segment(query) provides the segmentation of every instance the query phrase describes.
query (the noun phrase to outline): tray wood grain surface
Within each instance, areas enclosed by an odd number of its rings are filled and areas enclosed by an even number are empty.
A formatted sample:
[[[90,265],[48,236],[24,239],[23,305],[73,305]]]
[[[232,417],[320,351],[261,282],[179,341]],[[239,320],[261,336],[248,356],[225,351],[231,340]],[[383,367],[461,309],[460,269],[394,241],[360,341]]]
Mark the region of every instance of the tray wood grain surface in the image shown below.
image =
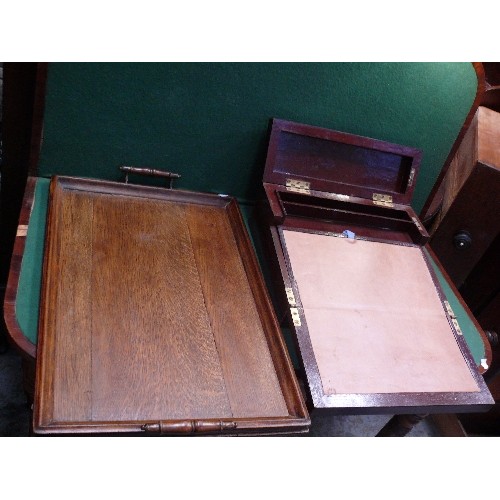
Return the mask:
[[[149,429],[221,429],[223,424],[205,425],[193,421],[230,422],[229,428],[240,430],[259,428],[263,431],[283,427],[306,427],[308,417],[277,325],[268,303],[259,295],[266,292],[255,274],[255,260],[235,201],[230,198],[68,178],[56,178],[52,181],[44,265],[34,427],[37,432],[122,432]]]

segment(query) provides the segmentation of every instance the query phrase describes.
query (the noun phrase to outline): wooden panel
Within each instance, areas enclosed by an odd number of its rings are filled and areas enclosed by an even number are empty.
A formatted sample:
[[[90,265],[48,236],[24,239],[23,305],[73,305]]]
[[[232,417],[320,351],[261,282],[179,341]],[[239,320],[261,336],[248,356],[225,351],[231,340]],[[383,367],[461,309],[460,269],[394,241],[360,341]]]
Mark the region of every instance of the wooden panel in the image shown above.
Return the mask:
[[[473,117],[471,124],[457,150],[455,155],[451,161],[449,167],[443,186],[443,198],[441,208],[429,232],[433,234],[448,211],[453,201],[467,179],[474,167],[477,161],[478,125],[478,118],[477,113]]]
[[[92,382],[91,378],[92,362],[91,354],[92,334],[92,313],[90,305],[92,290],[90,279],[92,275],[92,230],[93,208],[92,200],[73,191],[61,199],[61,207],[57,214],[59,218],[57,225],[60,229],[62,240],[67,243],[58,245],[58,259],[57,266],[61,269],[57,281],[50,283],[57,288],[57,304],[55,308],[64,312],[54,317],[54,330],[56,337],[54,344],[54,420],[84,420],[91,417],[92,409]]]
[[[217,417],[232,416],[225,389],[217,352],[205,306],[184,215],[184,207],[165,202],[100,195],[94,195],[94,207],[92,288],[94,294],[92,302],[93,404],[93,420],[129,420]],[[137,394],[148,391],[148,397],[137,400]]]
[[[284,342],[272,340],[280,335],[277,322],[257,308],[255,293],[262,304],[263,285],[247,273],[253,266],[243,261],[251,251],[238,226],[236,239],[235,227],[242,222],[232,200],[213,196],[63,178],[53,180],[44,268],[34,422],[35,432],[159,432],[163,433],[220,432],[225,429],[254,432],[303,431],[310,423],[297,382],[282,381],[274,365],[294,377],[290,361],[284,350]]]
[[[411,160],[392,153],[366,149],[339,142],[335,142],[313,137],[300,136],[284,131],[281,135],[277,150],[275,173],[287,177],[307,179],[318,183],[341,179],[344,184],[359,185],[370,188],[374,191],[393,192],[405,191],[406,187]]]
[[[489,165],[498,169],[500,169],[500,150],[499,146],[500,136],[500,113],[482,106],[478,108],[478,161]]]
[[[443,186],[443,198],[441,210],[434,221],[430,233],[434,235],[448,212],[457,196],[474,169],[480,168],[481,163],[495,169],[500,169],[500,150],[498,146],[500,139],[500,113],[484,107],[479,106],[465,135],[451,161]]]
[[[234,416],[239,417],[246,415],[256,416],[261,415],[268,416],[285,415],[287,411],[267,345],[262,326],[250,321],[258,315],[228,219],[221,217],[221,208],[192,206],[187,210],[192,243],[204,293],[206,306],[209,314]],[[213,245],[214,241],[224,241],[225,245]],[[225,297],[232,297],[231,301],[224,300]],[[229,270],[233,270],[231,276],[227,275]],[[242,317],[248,319],[241,322]]]
[[[287,179],[305,180],[310,183],[310,189],[320,191],[363,197],[371,200],[373,193],[390,193],[396,203],[409,204],[415,187],[421,156],[421,152],[416,149],[343,132],[277,119],[273,119],[264,175],[264,182],[285,185]]]
[[[477,162],[474,169],[463,186],[431,240],[431,245],[436,254],[455,284],[460,287],[466,278],[481,259],[500,231],[500,198],[498,194],[500,190],[500,170]],[[454,236],[461,231],[466,231],[471,236],[471,246],[464,248],[457,248],[454,244]]]

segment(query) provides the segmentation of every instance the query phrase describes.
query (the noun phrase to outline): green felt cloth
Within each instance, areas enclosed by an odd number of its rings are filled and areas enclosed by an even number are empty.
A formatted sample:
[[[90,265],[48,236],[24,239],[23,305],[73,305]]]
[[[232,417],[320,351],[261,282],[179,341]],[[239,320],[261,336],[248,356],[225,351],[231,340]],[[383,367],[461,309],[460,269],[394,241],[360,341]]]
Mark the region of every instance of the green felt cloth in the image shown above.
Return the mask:
[[[44,122],[44,139],[40,155],[39,176],[59,174],[116,180],[120,178],[118,165],[146,166],[178,172],[183,177],[174,185],[179,188],[230,194],[242,201],[263,198],[261,189],[268,137],[268,123],[274,117],[324,127],[418,148],[424,153],[412,205],[419,213],[455,141],[475,98],[478,83],[472,63],[346,63],[53,63],[49,64]]]
[[[430,260],[445,295],[458,321],[464,337],[468,345],[474,360],[478,366],[480,364],[482,359],[486,357],[484,345],[480,335],[477,329],[459,301],[435,263],[426,250],[426,253]]]
[[[30,218],[21,268],[16,299],[16,317],[21,330],[30,341],[36,344],[37,340],[38,319],[44,245],[45,227],[48,204],[50,180],[41,178],[36,181],[33,206]]]
[[[35,193],[35,199],[28,229],[26,244],[21,269],[18,292],[16,299],[16,315],[19,324],[26,337],[35,344],[37,340],[37,328],[41,279],[45,225],[48,201],[49,179],[39,179],[36,184]],[[485,355],[484,346],[477,330],[454,294],[444,279],[438,268],[433,264],[448,301],[456,314],[465,339],[471,350],[474,359],[478,366]],[[241,209],[243,217],[252,237],[251,225],[249,221],[252,216],[252,206],[241,205]],[[261,254],[258,238],[251,238],[257,250],[257,255]],[[261,266],[266,271],[265,266]]]

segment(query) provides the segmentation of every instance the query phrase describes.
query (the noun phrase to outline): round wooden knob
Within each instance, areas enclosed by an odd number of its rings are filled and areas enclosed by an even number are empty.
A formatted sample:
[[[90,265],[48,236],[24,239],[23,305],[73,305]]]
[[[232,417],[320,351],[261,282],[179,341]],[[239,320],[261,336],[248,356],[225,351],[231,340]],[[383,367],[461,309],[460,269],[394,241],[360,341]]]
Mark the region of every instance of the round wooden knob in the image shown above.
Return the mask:
[[[468,248],[472,245],[472,238],[469,232],[465,231],[459,231],[454,235],[453,239],[453,243],[455,247],[459,250],[464,250]]]

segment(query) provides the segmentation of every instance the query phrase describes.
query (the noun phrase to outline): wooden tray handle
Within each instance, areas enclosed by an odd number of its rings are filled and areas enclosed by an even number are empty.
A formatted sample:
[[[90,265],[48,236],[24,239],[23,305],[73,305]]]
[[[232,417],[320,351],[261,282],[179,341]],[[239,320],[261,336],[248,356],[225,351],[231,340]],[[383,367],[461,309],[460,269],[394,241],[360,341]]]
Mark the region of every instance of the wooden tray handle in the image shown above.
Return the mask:
[[[220,432],[227,430],[232,430],[236,429],[237,425],[235,421],[209,420],[187,420],[185,421],[163,421],[145,424],[142,426],[142,430],[146,432],[164,434],[192,434]]]
[[[156,169],[142,167],[126,166],[120,166],[119,169],[125,173],[125,183],[128,183],[128,175],[131,174],[142,175],[154,177],[160,177],[168,179],[168,188],[172,189],[173,185],[173,180],[181,177],[181,175],[173,172],[164,171]]]

